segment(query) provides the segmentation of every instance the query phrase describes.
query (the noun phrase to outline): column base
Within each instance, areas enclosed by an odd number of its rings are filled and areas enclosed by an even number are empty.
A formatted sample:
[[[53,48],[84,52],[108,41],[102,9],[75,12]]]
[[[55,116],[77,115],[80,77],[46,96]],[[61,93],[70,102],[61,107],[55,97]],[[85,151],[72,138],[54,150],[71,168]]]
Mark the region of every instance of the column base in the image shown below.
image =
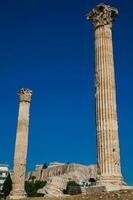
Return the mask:
[[[14,200],[24,199],[28,196],[19,196],[13,195],[15,196],[9,196],[9,199]]]
[[[96,185],[99,186],[105,186],[105,187],[107,191],[111,191],[120,190],[124,188],[122,187],[126,187],[126,183],[124,181],[122,176],[100,176],[98,177],[97,178]]]
[[[23,199],[27,197],[26,193],[24,192],[26,191],[15,191],[11,192],[11,194],[9,195],[9,199],[15,199],[13,200]]]

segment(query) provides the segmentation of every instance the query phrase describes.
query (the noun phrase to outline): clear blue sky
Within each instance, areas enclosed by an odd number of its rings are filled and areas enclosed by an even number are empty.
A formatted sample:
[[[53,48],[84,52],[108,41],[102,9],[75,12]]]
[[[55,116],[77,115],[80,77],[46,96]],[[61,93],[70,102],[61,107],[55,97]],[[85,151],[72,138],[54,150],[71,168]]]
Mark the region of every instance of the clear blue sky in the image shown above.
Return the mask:
[[[17,119],[18,111],[18,98],[15,92],[22,87],[32,88],[33,92],[30,115],[29,144],[27,170],[34,169],[35,164],[54,161],[67,162],[76,162],[84,164],[91,164],[96,163],[96,145],[94,101],[94,50],[93,31],[91,22],[87,22],[84,15],[102,1],[96,0],[34,0],[20,0],[4,1],[0,0],[0,89],[1,93],[0,102],[0,163],[8,162],[12,168]],[[119,9],[119,14],[113,26],[113,34],[115,65],[117,88],[117,102],[119,122],[119,131],[121,151],[121,155],[122,171],[126,181],[131,184],[133,184],[133,111],[133,33],[133,14],[132,10],[133,4],[133,0],[120,1],[112,0],[105,2]]]

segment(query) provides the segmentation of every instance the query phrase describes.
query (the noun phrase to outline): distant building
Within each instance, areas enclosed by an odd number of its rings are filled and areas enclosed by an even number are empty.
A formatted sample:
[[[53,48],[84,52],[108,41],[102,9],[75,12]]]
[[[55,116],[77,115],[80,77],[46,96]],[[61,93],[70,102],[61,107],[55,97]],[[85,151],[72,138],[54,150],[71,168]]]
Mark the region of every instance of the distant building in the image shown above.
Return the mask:
[[[67,163],[62,163],[55,161],[57,162],[53,162],[49,163],[48,168],[55,167],[63,166]]]
[[[2,194],[2,192],[3,186],[7,176],[8,176],[9,172],[9,166],[6,164],[0,164],[0,194]]]
[[[67,163],[51,162],[53,163],[49,163],[46,167],[46,164],[40,164],[36,165],[35,170],[28,173],[27,180],[32,180],[32,178],[37,179],[35,180],[46,181],[51,177],[58,176],[66,176],[72,180],[79,182],[81,180],[88,180],[88,182],[90,178],[96,179],[97,170],[96,165],[83,165],[76,163]]]

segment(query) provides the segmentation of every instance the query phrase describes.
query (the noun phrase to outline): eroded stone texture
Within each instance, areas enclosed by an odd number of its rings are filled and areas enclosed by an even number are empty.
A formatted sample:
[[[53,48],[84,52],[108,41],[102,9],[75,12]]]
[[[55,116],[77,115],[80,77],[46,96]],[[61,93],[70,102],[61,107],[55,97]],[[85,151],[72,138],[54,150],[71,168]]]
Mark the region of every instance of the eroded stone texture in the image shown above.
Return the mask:
[[[59,176],[56,176],[49,178],[45,187],[44,188],[39,190],[38,192],[39,192],[47,196],[56,197],[63,196],[63,190],[66,189],[68,179],[63,178],[65,177]]]
[[[118,13],[117,9],[111,7],[107,5],[101,4],[94,9],[89,13],[87,15],[87,19],[92,21],[94,26],[95,38],[95,86],[96,90],[95,94],[96,108],[96,125],[97,147],[97,170],[98,168],[97,183],[99,185],[109,185],[109,188],[123,184],[123,181],[121,173],[120,160],[120,154],[118,134],[118,124],[117,119],[116,100],[115,82],[114,71],[113,51],[112,42],[112,23],[115,17]]]
[[[44,169],[43,165],[36,165],[36,170],[31,172],[29,172],[27,179],[30,180],[33,176],[36,177],[36,180],[40,180],[44,181],[48,179],[49,177],[60,176],[64,176],[64,175],[69,178],[78,182],[81,180],[86,180],[90,178],[92,178],[96,179],[97,170],[96,165],[88,165],[88,166],[75,163],[68,163],[70,164],[63,163],[59,163],[55,165],[54,163],[54,165],[50,163],[48,167]]]
[[[56,161],[56,165],[55,163],[51,163],[46,169],[43,169],[43,165],[37,165],[36,167],[36,171],[32,172],[29,173],[28,178],[30,181],[34,175],[35,178],[36,176],[36,180],[48,181],[47,182],[46,186],[43,187],[45,188],[39,189],[38,193],[41,193],[45,195],[52,196],[62,196],[63,194],[63,190],[66,189],[67,183],[68,182],[71,180],[72,180],[80,184],[83,182],[87,182],[91,179],[97,180],[96,179],[96,173],[97,175],[96,165],[93,165],[87,166],[79,164],[71,163],[67,164],[63,163],[58,163],[58,165]]]
[[[29,117],[29,112],[31,97],[32,93],[33,92],[28,89],[21,89],[18,93],[20,100],[19,110],[18,121],[17,131],[16,138],[15,152],[14,159],[14,164],[13,183],[13,188],[11,193],[10,196],[11,199],[17,199],[24,198],[26,194],[25,193],[24,185],[25,181],[26,162],[27,154],[28,136]]]

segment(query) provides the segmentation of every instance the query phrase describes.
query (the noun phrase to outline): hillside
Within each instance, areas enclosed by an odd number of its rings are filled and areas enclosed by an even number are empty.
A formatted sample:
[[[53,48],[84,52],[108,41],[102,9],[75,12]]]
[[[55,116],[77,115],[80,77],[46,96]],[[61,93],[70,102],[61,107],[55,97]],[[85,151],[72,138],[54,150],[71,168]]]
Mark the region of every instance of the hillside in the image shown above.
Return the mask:
[[[54,163],[50,163],[47,167],[42,164],[40,165],[36,165],[35,171],[29,172],[27,179],[27,180],[31,180],[33,176],[37,180],[44,181],[48,182],[47,183],[44,188],[41,189],[37,192],[44,194],[49,194],[56,197],[57,196],[62,196],[63,194],[63,190],[65,190],[67,186],[67,184],[70,180],[74,181],[80,185],[82,185],[84,181],[85,184],[89,183],[90,179],[93,179],[95,182],[96,176],[96,165],[83,165],[75,163],[66,163],[52,162]]]
[[[57,198],[53,197],[54,198],[49,197],[37,198],[27,198],[27,200],[62,200],[60,199],[65,200],[83,200],[81,199],[86,200],[101,200],[99,199],[106,200],[133,200],[133,190],[121,190],[123,191],[107,192],[95,193],[88,195],[81,195],[83,196],[79,195],[77,196],[61,197]]]

